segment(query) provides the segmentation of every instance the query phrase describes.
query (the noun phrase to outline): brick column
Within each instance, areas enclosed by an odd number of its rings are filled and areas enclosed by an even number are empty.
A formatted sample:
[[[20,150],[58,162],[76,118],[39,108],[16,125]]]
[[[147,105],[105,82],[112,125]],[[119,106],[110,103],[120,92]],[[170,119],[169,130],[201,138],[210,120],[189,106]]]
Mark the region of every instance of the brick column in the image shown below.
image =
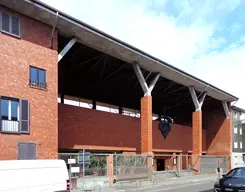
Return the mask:
[[[178,158],[181,160],[177,161],[180,163],[180,167],[179,165],[181,171],[183,168],[183,157],[181,152]]]
[[[152,176],[152,157],[151,155],[153,155],[152,150],[152,97],[150,96],[144,96],[141,100],[141,154],[149,155],[148,157],[147,155],[148,174],[148,177],[151,178]]]
[[[200,173],[200,155],[202,155],[202,112],[200,111],[194,111],[192,117],[192,149],[193,147],[192,154],[192,165],[195,173]]]
[[[112,172],[114,172],[113,159],[113,155],[109,155],[107,158],[107,165],[108,171],[109,183],[112,184],[113,184],[114,177],[114,173]]]
[[[177,169],[177,165],[178,164],[174,165],[174,160],[176,157],[176,153],[173,153],[172,158],[171,156],[171,161],[172,169],[175,170]],[[176,162],[177,164],[177,160],[176,158]]]
[[[152,97],[150,96],[146,96],[141,99],[141,153],[144,154],[152,154]]]
[[[157,171],[157,159],[155,158],[154,157],[153,162],[152,171]]]

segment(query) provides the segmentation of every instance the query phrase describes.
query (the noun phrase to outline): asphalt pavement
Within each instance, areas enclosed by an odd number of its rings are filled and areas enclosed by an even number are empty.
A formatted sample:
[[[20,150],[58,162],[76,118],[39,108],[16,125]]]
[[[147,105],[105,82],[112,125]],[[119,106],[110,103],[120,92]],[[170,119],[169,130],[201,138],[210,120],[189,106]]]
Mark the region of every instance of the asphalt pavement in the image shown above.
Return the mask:
[[[113,191],[122,192],[170,192],[213,192],[213,186],[216,180],[217,180],[216,176],[198,176],[194,177],[176,179],[171,179],[162,181],[158,181],[158,184],[153,186],[151,185],[147,185],[140,187],[133,187],[132,183],[131,186],[122,185],[124,186],[118,188],[117,190],[110,188],[110,190],[105,190],[107,189],[102,190],[103,192],[105,191],[109,192]]]
[[[178,185],[178,184],[174,186],[165,186],[167,187],[162,186],[162,188],[156,188],[149,191],[150,192],[182,192],[213,192],[213,188],[214,182],[209,181],[209,182],[196,183],[183,185]]]

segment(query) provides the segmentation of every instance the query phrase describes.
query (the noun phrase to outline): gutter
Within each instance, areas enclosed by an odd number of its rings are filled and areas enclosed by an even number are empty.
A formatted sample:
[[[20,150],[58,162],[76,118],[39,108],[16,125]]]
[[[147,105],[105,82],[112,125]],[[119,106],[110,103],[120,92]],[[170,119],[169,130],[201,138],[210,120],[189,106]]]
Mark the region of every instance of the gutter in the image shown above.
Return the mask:
[[[215,89],[219,92],[233,98],[234,100],[238,100],[238,98],[233,95],[226,92],[222,90],[215,86],[211,85],[208,83],[200,79],[169,64],[161,60],[160,60],[153,56],[147,53],[128,44],[122,41],[103,32],[81,21],[62,12],[38,0],[23,0],[26,2],[31,3],[40,8],[45,10],[54,15],[58,12],[59,13],[59,17],[71,23],[73,23],[81,27],[90,32],[94,33],[99,36],[105,38],[110,41],[135,53],[147,58],[152,61],[158,63],[167,67],[170,69],[179,73],[186,77],[188,77],[195,81],[197,81],[203,84],[204,86],[209,87]]]

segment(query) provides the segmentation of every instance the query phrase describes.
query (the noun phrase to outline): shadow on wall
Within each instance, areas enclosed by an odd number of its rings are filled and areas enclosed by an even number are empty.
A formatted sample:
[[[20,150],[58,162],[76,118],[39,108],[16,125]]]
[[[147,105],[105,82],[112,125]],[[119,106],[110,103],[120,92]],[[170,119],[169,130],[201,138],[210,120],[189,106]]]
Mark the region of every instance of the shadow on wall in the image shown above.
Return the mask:
[[[203,126],[204,128],[207,132],[207,155],[230,155],[231,147],[231,140],[232,136],[231,135],[231,119],[226,119],[226,118],[221,101],[213,100],[209,104],[205,106],[205,102],[204,104],[203,111]]]

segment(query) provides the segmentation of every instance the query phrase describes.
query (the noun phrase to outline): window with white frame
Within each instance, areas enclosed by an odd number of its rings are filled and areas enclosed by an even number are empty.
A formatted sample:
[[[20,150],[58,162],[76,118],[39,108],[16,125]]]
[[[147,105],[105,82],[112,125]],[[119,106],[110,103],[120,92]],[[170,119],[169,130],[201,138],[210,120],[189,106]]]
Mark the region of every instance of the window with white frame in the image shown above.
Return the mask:
[[[240,127],[240,135],[242,135],[242,127]]]
[[[19,119],[19,101],[14,99],[3,98],[2,100],[1,98],[1,109],[2,119],[5,120],[14,121],[18,121]]]
[[[236,140],[234,143],[234,148],[238,148],[238,142]]]
[[[237,126],[234,126],[234,133],[237,134],[238,133],[238,129]]]
[[[240,149],[244,148],[243,147],[243,144],[241,140],[240,142]]]
[[[8,13],[4,12],[0,12],[0,21],[1,31],[4,32],[5,32],[11,35],[18,36],[19,38],[20,34],[20,21],[19,17],[17,17]]]
[[[21,100],[16,98],[12,98],[3,96],[0,96],[0,131],[3,132],[8,132],[29,133],[29,127],[30,123],[29,112],[30,112],[29,107],[29,101],[25,100]]]
[[[234,111],[234,118],[237,118],[237,112]]]

